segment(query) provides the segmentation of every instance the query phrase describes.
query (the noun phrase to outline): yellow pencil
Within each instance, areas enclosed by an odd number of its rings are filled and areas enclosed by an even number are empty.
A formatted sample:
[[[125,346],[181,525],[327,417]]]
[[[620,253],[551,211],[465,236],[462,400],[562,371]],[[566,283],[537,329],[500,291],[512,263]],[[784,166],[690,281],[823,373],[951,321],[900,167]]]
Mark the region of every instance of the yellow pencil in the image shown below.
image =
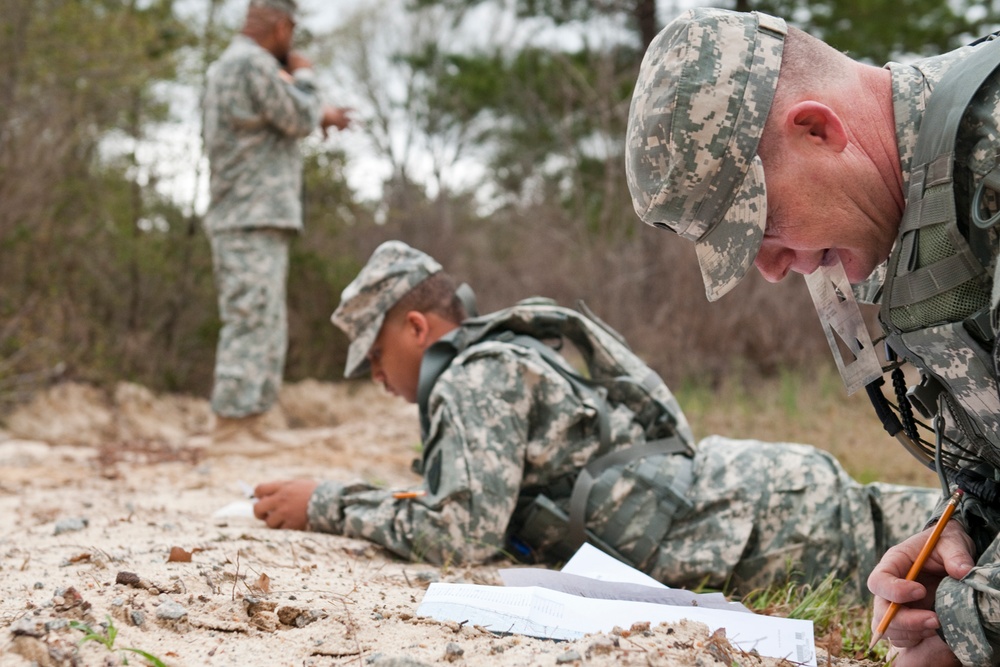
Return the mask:
[[[919,574],[925,562],[937,544],[945,526],[953,514],[964,492],[957,488],[950,498],[942,514],[924,546],[914,562],[906,576],[906,580],[913,581]],[[894,602],[890,605],[878,626],[869,646],[869,651],[882,639],[888,627],[901,605]]]

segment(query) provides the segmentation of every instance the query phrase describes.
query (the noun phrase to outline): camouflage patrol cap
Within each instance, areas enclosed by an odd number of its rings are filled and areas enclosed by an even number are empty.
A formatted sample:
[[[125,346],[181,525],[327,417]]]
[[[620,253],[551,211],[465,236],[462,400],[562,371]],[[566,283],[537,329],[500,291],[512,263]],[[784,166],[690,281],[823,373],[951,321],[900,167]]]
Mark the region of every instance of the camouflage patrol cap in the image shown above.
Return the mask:
[[[714,301],[734,287],[748,271],[760,247],[766,220],[766,195],[763,170],[757,149],[777,83],[786,28],[784,20],[758,12],[739,13],[715,9],[695,9],[684,13],[664,28],[650,45],[643,60],[630,106],[626,145],[626,175],[635,210],[644,222],[694,241],[708,299]]]
[[[296,0],[250,0],[249,7],[267,8],[274,9],[284,12],[293,19],[297,17],[298,7]]]
[[[342,292],[340,304],[331,316],[331,321],[351,339],[344,376],[348,378],[357,377],[369,371],[367,355],[381,328],[387,313],[403,296],[430,276],[442,270],[441,265],[428,255],[400,241],[388,241],[378,246],[358,275]]]

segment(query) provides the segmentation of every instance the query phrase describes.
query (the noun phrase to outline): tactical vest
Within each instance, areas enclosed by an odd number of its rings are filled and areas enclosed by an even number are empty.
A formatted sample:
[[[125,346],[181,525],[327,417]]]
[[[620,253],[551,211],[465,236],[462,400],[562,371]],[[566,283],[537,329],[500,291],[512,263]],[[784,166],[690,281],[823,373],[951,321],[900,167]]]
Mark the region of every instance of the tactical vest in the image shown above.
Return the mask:
[[[437,379],[463,350],[490,340],[533,349],[572,386],[577,395],[598,406],[599,448],[588,464],[570,479],[554,480],[548,488],[522,488],[512,522],[512,547],[526,560],[569,557],[585,540],[621,559],[638,565],[652,554],[669,527],[674,512],[688,503],[685,496],[691,481],[691,464],[670,467],[669,474],[654,465],[638,464],[637,473],[658,496],[662,511],[657,519],[662,525],[647,526],[648,537],[631,547],[631,559],[617,552],[611,543],[626,530],[630,511],[628,506],[619,509],[620,519],[604,530],[603,540],[584,528],[588,499],[599,477],[610,468],[661,454],[693,455],[693,435],[675,397],[657,373],[630,350],[621,336],[581,305],[582,312],[558,306],[549,299],[529,299],[501,311],[465,320],[458,328],[434,343],[423,355],[417,396],[423,440],[426,444],[430,428],[429,399]],[[645,432],[645,442],[611,451],[610,409],[625,403]],[[587,371],[578,371],[557,351],[568,341],[582,357]],[[568,499],[569,512],[563,511],[553,499]]]
[[[923,376],[921,385],[910,392],[923,416],[950,415],[949,429],[958,429],[976,453],[1000,469],[1000,399],[993,356],[997,333],[991,320],[992,261],[997,230],[992,229],[1000,215],[986,217],[981,214],[983,189],[1000,186],[1000,167],[984,178],[972,197],[959,200],[970,204],[972,212],[959,216],[955,194],[972,183],[963,155],[956,155],[957,128],[976,92],[1000,64],[1000,39],[980,46],[946,72],[930,95],[917,137],[905,209],[894,249],[888,263],[879,316],[890,348],[918,368]],[[953,451],[942,461],[947,468],[962,467],[961,457],[967,453]]]

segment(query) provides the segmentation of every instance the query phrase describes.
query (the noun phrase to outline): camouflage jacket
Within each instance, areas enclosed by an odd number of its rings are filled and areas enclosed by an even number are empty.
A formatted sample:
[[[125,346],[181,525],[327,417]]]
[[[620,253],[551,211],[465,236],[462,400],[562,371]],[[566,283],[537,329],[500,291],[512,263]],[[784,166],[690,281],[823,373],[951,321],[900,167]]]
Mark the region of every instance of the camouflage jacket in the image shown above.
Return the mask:
[[[948,435],[959,440],[959,447],[972,453],[980,471],[993,478],[1000,469],[1000,397],[997,392],[996,371],[990,356],[994,351],[985,349],[959,318],[955,321],[939,321],[906,334],[913,343],[909,351],[895,350],[909,359],[914,354],[932,374],[949,384],[955,405],[943,410]],[[991,664],[1000,634],[1000,606],[992,602],[1000,593],[1000,564],[995,546],[989,546],[1000,526],[1000,514],[967,496],[959,518],[976,542],[980,566],[961,582],[948,579],[938,588],[936,607],[947,642],[965,664]],[[969,214],[974,187],[998,164],[1000,145],[1000,79],[995,73],[976,94],[958,129],[954,192],[959,228],[967,231],[971,225]],[[893,86],[895,119],[904,193],[908,193],[915,179],[914,150],[929,95],[946,70],[960,66],[973,47],[964,47],[953,52],[907,65],[889,63]],[[992,282],[998,250],[998,235],[995,227],[984,232],[984,240],[974,246]],[[859,290],[859,297],[867,296],[869,301],[882,301],[883,313],[889,308],[886,297],[880,293],[886,273],[884,264]],[[994,285],[992,301],[996,323],[997,290]],[[996,201],[990,196],[985,203],[995,213]],[[902,251],[898,241],[893,256]]]
[[[638,568],[673,586],[734,586],[742,590],[782,581],[792,567],[814,583],[832,573],[858,592],[885,544],[920,527],[933,507],[939,492],[909,487],[877,488],[856,484],[830,455],[805,445],[767,443],[711,437],[698,444],[693,459],[680,454],[652,456],[612,468],[598,478],[587,504],[587,528]],[[507,547],[508,531],[516,531],[516,507],[523,488],[544,488],[564,510],[569,489],[563,481],[589,462],[600,442],[595,407],[575,394],[571,385],[534,350],[510,343],[486,340],[463,351],[440,377],[430,396],[431,425],[423,463],[425,497],[396,500],[391,491],[364,484],[321,483],[309,500],[309,529],[368,539],[403,557],[435,563],[476,563],[495,557]],[[612,405],[611,436],[615,448],[643,442],[643,430],[626,408]],[[648,538],[656,542],[651,553],[638,548]],[[873,507],[886,517],[884,524],[873,519]]]
[[[237,35],[221,57],[209,67],[202,105],[204,149],[210,164],[210,204],[203,223],[209,233],[241,228],[272,227],[300,230],[302,226],[302,161],[297,141],[318,128],[321,116],[321,99],[315,88],[313,70],[297,69],[291,84],[280,77],[280,65],[273,55],[247,36]]]

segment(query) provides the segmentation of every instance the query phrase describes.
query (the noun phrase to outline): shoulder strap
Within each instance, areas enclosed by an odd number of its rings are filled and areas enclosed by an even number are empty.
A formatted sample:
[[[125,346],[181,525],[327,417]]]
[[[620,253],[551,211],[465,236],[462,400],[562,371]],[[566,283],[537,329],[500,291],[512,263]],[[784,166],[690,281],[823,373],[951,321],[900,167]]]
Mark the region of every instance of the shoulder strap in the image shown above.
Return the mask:
[[[417,398],[421,431],[421,440],[425,442],[429,433],[430,421],[428,410],[429,396],[437,379],[462,349],[469,344],[459,344],[459,328],[444,336],[433,344],[423,355],[419,372]],[[475,291],[466,283],[462,283],[456,289],[455,294],[464,307],[467,318],[474,318],[479,316]]]
[[[456,295],[465,309],[467,318],[474,318],[479,316],[476,294],[468,283],[461,283],[456,290]]]
[[[951,185],[954,177],[954,150],[959,124],[975,93],[1000,64],[1000,40],[995,39],[979,46],[965,59],[951,67],[937,84],[928,101],[916,143],[906,208],[899,232],[900,250],[894,269],[889,273],[888,296],[893,308],[914,304],[950,290],[982,274],[983,268],[970,247],[955,229],[950,233],[957,252],[927,266],[911,268],[917,249],[917,235],[912,233],[926,226],[956,220],[954,196]]]
[[[428,407],[429,397],[438,378],[448,367],[464,346],[459,346],[458,337],[461,327],[448,333],[433,344],[425,351],[421,361],[418,383],[417,396],[421,434],[421,441],[426,443],[430,428],[430,417]]]

